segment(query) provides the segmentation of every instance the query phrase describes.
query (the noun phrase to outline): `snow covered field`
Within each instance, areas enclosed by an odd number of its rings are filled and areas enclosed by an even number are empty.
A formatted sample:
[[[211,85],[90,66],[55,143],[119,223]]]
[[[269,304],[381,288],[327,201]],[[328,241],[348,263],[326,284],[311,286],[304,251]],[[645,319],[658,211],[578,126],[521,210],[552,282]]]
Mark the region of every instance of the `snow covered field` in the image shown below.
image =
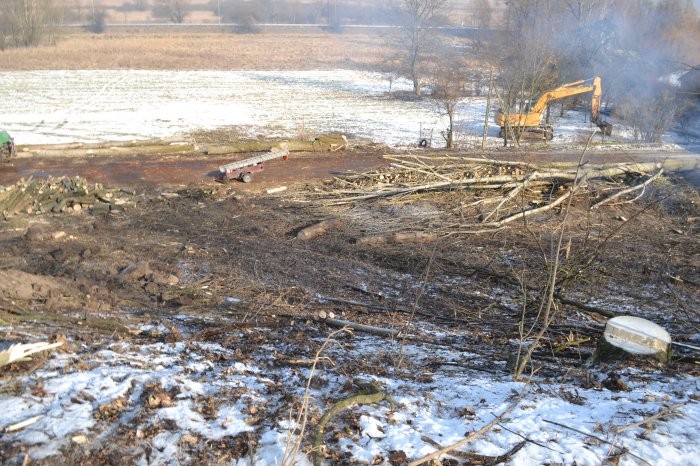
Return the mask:
[[[325,71],[165,71],[107,70],[103,71],[21,71],[0,73],[0,93],[10,105],[0,115],[0,127],[9,130],[17,144],[32,144],[142,139],[171,136],[201,128],[234,127],[245,135],[254,136],[260,134],[285,137],[310,136],[330,132],[341,132],[352,138],[385,143],[391,146],[412,146],[422,138],[431,138],[435,147],[443,147],[447,120],[435,103],[429,99],[415,100],[397,99],[388,95],[389,81],[383,74],[345,70]],[[464,100],[457,109],[456,142],[462,145],[481,145],[486,97],[473,97]],[[592,128],[585,111],[570,111],[563,117],[557,117],[554,144],[570,144],[586,140],[585,128]],[[498,129],[491,124],[487,145],[498,146],[503,142],[497,137]],[[628,140],[630,135],[617,123],[612,140]],[[393,83],[392,90],[411,91],[409,81],[399,80]]]
[[[0,124],[13,134],[18,144],[134,139],[167,136],[200,128],[236,126],[253,135],[272,132],[284,136],[330,132],[342,132],[356,138],[384,141],[390,144],[410,144],[418,140],[421,125],[440,131],[445,128],[431,101],[399,101],[381,96],[389,89],[389,81],[379,74],[350,71],[308,72],[145,71],[117,70],[113,71],[37,71],[0,73],[0,94],[14,104],[1,114]],[[410,89],[407,83],[397,82],[392,89]]]

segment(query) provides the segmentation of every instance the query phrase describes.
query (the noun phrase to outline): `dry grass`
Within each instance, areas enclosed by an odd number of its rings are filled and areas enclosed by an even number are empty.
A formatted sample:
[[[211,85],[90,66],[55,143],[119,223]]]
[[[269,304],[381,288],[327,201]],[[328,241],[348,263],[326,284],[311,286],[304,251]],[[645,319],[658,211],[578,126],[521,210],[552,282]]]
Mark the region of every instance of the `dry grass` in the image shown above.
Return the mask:
[[[56,45],[24,49],[13,49],[0,52],[0,70],[87,69],[163,69],[182,70],[205,69],[236,70],[293,70],[374,68],[389,52],[386,37],[378,32],[348,32],[341,34],[332,34],[317,30],[286,31],[282,33],[272,32],[251,35],[235,34],[224,31],[213,31],[173,29],[150,29],[146,31],[135,29],[116,29],[100,35],[73,30],[60,37]]]

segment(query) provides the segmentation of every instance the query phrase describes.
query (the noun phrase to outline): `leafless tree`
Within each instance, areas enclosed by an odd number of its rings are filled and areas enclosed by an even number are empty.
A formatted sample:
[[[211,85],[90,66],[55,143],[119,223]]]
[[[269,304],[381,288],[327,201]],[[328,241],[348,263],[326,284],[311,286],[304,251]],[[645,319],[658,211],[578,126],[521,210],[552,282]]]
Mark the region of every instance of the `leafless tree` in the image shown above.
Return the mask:
[[[415,95],[421,95],[421,82],[424,73],[422,66],[428,52],[432,31],[428,28],[439,16],[446,7],[447,0],[401,0],[402,21],[401,26],[402,34],[401,47],[405,72],[412,82]]]
[[[189,0],[158,0],[158,3],[154,6],[153,11],[154,16],[166,18],[173,23],[182,24],[189,13]]]
[[[99,34],[104,32],[106,28],[106,14],[105,10],[101,9],[94,9],[91,14],[87,27],[89,31],[94,33]]]
[[[0,40],[4,41],[3,45],[19,47],[36,46],[47,40],[52,42],[57,29],[63,20],[63,9],[61,5],[53,0],[5,0],[0,11]]]
[[[455,127],[458,103],[465,97],[465,89],[468,83],[468,73],[462,59],[454,53],[447,52],[442,54],[438,65],[435,69],[432,78],[432,83],[431,98],[435,100],[439,110],[442,114],[448,118],[448,125],[443,136],[445,140],[447,149],[453,148],[455,139]]]

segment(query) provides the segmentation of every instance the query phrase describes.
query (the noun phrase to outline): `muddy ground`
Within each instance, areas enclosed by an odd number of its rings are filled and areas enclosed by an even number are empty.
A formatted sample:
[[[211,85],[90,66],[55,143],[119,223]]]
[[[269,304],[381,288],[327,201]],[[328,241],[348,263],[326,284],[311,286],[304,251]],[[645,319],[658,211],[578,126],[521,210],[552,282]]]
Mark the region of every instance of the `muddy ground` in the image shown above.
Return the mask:
[[[548,255],[563,215],[561,209],[493,231],[477,233],[446,230],[444,225],[474,211],[475,204],[494,193],[455,190],[338,206],[328,201],[330,194],[343,188],[342,174],[319,173],[300,181],[283,173],[288,166],[279,162],[258,184],[218,183],[206,175],[192,184],[162,185],[154,178],[112,180],[128,202],[120,210],[96,214],[87,209],[57,214],[14,216],[0,222],[0,320],[5,341],[67,340],[66,350],[95,351],[107,343],[119,340],[142,344],[159,341],[213,341],[232,346],[228,329],[246,329],[245,337],[234,344],[244,356],[263,344],[277,341],[295,345],[298,357],[312,357],[314,348],[308,337],[327,335],[332,329],[317,318],[321,310],[358,323],[397,329],[429,323],[449,329],[460,328],[466,337],[441,341],[441,345],[469,348],[480,357],[469,364],[474,369],[503,374],[517,345],[521,317],[532,323],[537,309],[534,299],[548,277],[543,255]],[[598,311],[647,317],[668,329],[675,341],[697,344],[700,274],[698,267],[700,200],[699,192],[683,178],[670,174],[636,201],[589,211],[590,198],[577,196],[565,228],[566,253],[560,275],[573,277],[557,291],[571,302],[588,305],[591,311],[558,300],[558,314],[541,349],[536,352],[533,369],[544,379],[557,379],[579,367],[592,353],[605,318]],[[436,231],[438,241],[408,244],[358,244],[358,238],[399,231]],[[94,457],[78,446],[66,453],[77,463],[113,463],[119,448],[134,440],[115,432],[103,457]],[[664,372],[698,374],[696,353],[680,348]],[[22,392],[11,380],[42,365],[42,359],[10,366],[2,375],[5,392]],[[307,242],[296,237],[302,228],[329,218],[341,219],[339,227]],[[382,374],[393,358],[347,364],[344,370]],[[377,153],[369,153],[353,167],[357,172],[382,164]],[[15,458],[23,445],[4,444],[0,450],[2,458]],[[25,162],[19,158],[14,166],[0,168],[6,184]],[[348,154],[324,155],[343,169]],[[82,170],[88,180],[102,170],[100,165]],[[567,339],[586,340],[554,352]],[[265,189],[285,184],[287,190],[269,195]],[[414,371],[414,377],[426,377],[431,367]],[[157,332],[140,330],[146,325],[169,329]],[[306,337],[292,330],[304,322]],[[34,167],[50,166],[53,162],[41,159]]]

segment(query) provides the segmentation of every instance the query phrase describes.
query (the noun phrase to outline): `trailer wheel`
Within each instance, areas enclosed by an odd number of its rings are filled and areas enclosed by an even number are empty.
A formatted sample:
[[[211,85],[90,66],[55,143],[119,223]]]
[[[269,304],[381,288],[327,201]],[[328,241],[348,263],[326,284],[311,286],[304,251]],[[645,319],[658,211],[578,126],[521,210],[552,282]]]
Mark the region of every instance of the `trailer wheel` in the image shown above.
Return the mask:
[[[241,181],[245,183],[249,183],[252,181],[252,177],[253,178],[251,173],[244,173],[241,177]]]
[[[428,146],[428,140],[424,138],[419,141],[419,146],[423,148],[429,147]]]

